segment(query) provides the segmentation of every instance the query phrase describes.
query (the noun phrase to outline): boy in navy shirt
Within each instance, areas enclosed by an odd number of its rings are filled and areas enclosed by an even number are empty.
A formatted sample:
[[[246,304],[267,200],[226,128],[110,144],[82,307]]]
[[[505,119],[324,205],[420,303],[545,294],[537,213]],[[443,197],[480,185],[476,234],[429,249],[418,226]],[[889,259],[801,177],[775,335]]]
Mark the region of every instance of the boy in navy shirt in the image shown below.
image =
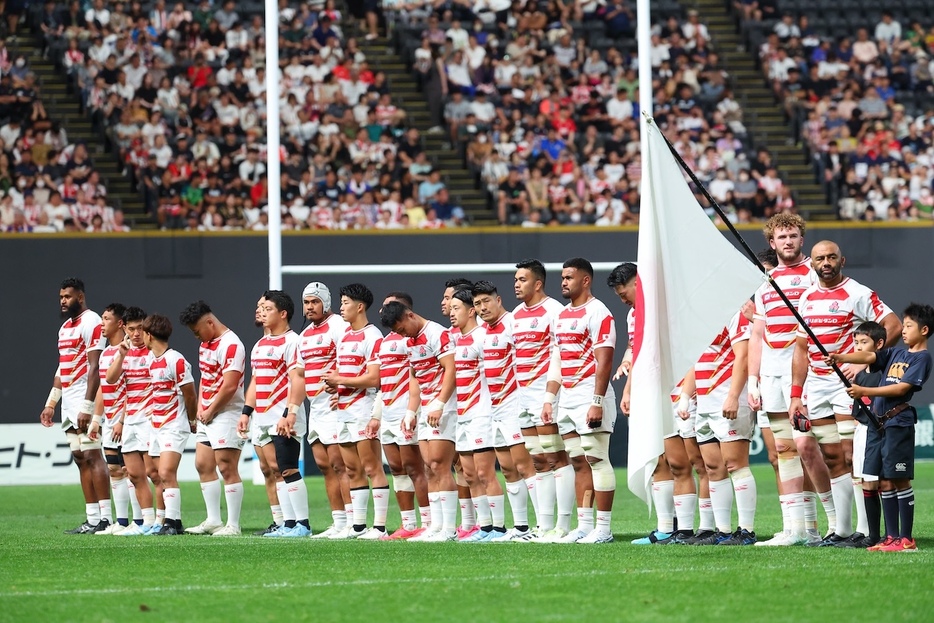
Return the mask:
[[[876,352],[856,352],[848,354],[832,354],[827,358],[828,362],[866,364],[873,370],[880,370],[883,375],[878,387],[852,385],[847,392],[853,399],[872,398],[874,411],[884,423],[879,451],[866,454],[863,473],[879,475],[886,535],[882,541],[868,549],[872,551],[912,551],[918,549],[912,535],[914,512],[914,494],[910,484],[914,474],[914,446],[916,411],[909,403],[914,393],[920,390],[930,374],[933,360],[927,350],[927,341],[934,326],[934,310],[931,306],[912,303],[904,312],[902,337],[906,347],[884,348]]]

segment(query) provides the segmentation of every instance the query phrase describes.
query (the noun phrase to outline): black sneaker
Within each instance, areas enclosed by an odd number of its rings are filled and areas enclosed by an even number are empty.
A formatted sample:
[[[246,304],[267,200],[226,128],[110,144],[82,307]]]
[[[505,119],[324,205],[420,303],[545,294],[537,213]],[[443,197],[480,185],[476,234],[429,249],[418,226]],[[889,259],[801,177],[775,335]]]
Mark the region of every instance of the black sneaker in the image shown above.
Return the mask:
[[[175,536],[181,533],[179,530],[180,525],[177,527],[174,521],[166,519],[162,527],[158,532],[154,533],[154,535],[161,536]]]
[[[702,539],[695,538],[693,545],[703,546],[708,545],[716,545],[731,538],[731,534],[719,532],[710,532],[708,536]]]
[[[868,547],[863,545],[863,542],[869,539],[863,533],[855,532],[844,540],[834,543],[833,546],[840,548],[863,548]]]
[[[730,537],[717,543],[717,545],[732,546],[754,545],[757,540],[755,532],[738,528]]]
[[[255,536],[264,536],[269,533],[276,531],[280,526],[274,522],[266,528],[262,530],[257,531],[252,534]]]
[[[92,529],[91,534],[95,534],[103,531],[110,527],[111,524],[109,520],[103,519]]]
[[[817,543],[809,543],[808,546],[815,547],[831,547],[835,546],[839,543],[845,541],[847,537],[843,537],[839,536],[835,533],[830,533],[821,541]]]
[[[716,535],[716,531],[704,530],[699,530],[697,533],[686,539],[685,538],[684,544],[691,545],[696,545],[700,541],[706,539],[712,535]]]
[[[674,531],[668,538],[659,540],[655,543],[658,545],[685,544],[687,540],[693,537],[694,535],[693,531],[689,530],[685,530],[681,531]]]
[[[86,521],[75,528],[70,530],[64,531],[64,534],[91,534],[96,532],[96,525],[93,525]]]

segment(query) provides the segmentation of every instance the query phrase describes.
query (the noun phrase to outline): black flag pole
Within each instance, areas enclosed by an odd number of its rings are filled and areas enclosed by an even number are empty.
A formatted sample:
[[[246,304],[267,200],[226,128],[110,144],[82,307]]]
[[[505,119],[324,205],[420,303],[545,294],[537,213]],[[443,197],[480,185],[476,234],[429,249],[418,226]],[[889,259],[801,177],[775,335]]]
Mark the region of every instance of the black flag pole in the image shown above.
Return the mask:
[[[729,220],[719,204],[710,194],[706,188],[687,165],[669,140],[656,124],[656,127],[681,169],[686,172],[696,187],[702,194],[741,246],[751,261],[761,270],[772,287],[793,314],[799,325],[807,334],[824,357],[830,357],[829,353],[804,320],[795,306],[774,280],[756,255],[741,236],[736,228]],[[860,400],[855,400],[858,408],[880,432],[884,425],[872,411]],[[851,384],[835,362],[829,364],[846,388],[850,388]]]

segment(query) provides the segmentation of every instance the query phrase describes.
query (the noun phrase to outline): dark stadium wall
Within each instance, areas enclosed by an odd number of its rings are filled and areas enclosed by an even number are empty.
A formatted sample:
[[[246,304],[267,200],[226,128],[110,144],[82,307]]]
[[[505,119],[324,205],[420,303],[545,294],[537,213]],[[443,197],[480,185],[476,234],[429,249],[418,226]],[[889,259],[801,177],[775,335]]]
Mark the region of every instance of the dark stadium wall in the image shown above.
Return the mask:
[[[261,235],[132,235],[103,237],[4,237],[0,243],[0,273],[5,293],[0,313],[0,400],[0,423],[36,422],[56,367],[56,333],[60,323],[57,298],[59,282],[66,276],[78,276],[86,282],[89,307],[99,312],[109,303],[116,301],[169,315],[174,321],[183,307],[199,298],[207,301],[223,321],[236,331],[249,349],[259,335],[252,323],[256,300],[267,286],[267,241]],[[297,331],[303,327],[299,300],[304,284],[315,278],[329,284],[336,302],[339,286],[358,281],[369,285],[378,300],[389,290],[406,290],[414,296],[417,312],[441,322],[440,302],[445,276],[409,274],[370,275],[364,266],[386,264],[511,263],[529,256],[557,263],[575,255],[602,262],[636,260],[637,233],[633,231],[526,231],[509,235],[493,230],[453,234],[341,235],[283,236],[283,264],[361,264],[359,273],[337,276],[284,276],[284,288],[296,299],[297,312],[291,326]],[[873,288],[898,314],[909,301],[934,302],[932,279],[934,238],[931,227],[835,228],[809,230],[807,246],[823,239],[838,241],[847,259],[846,274]],[[617,319],[618,335],[625,336],[626,309],[605,285],[606,271],[598,271],[593,292],[607,302]],[[460,276],[472,279],[487,278],[497,284],[508,309],[515,305],[511,275],[467,272]],[[170,343],[192,361],[197,361],[197,342],[185,327],[176,327]],[[622,424],[614,438],[614,463],[625,462],[626,426]],[[741,232],[755,251],[765,246],[758,228]],[[552,273],[546,287],[549,294],[560,299],[558,273]],[[934,391],[925,391],[919,401],[934,402]],[[691,245],[691,240],[671,240],[671,244]],[[703,249],[696,249],[698,261],[704,261]],[[376,304],[370,318],[376,320]]]

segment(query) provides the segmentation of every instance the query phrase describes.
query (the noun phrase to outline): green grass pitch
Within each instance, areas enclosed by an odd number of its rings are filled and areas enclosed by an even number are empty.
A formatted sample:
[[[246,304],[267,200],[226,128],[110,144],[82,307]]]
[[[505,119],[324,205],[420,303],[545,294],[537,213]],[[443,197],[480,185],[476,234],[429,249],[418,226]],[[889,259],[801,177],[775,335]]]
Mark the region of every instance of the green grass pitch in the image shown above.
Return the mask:
[[[0,621],[58,622],[63,621],[238,621],[405,622],[700,621],[929,621],[934,619],[934,463],[918,465],[916,533],[920,552],[889,555],[850,550],[799,548],[632,546],[628,541],[655,526],[645,509],[625,488],[625,473],[619,472],[620,493],[613,511],[614,545],[574,545],[347,542],[182,536],[174,538],[67,536],[61,533],[82,521],[83,502],[77,486],[11,487],[0,491]],[[767,466],[754,467],[759,493],[758,534],[768,537],[781,526],[773,475]],[[255,531],[270,522],[263,488],[248,485],[244,503],[243,526]],[[321,479],[309,478],[313,528],[322,529],[330,522]],[[203,507],[197,483],[182,487],[184,522],[191,526],[203,519]],[[390,528],[398,524],[398,513],[390,508]]]

